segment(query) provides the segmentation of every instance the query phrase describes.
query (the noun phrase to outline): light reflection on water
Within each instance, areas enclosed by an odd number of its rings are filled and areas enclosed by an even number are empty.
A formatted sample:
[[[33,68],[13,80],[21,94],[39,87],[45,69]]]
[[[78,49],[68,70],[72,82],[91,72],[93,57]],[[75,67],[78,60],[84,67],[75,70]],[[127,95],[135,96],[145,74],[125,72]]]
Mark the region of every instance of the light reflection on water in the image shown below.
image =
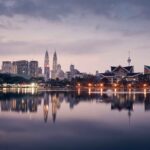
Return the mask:
[[[62,148],[67,149],[133,149],[150,149],[149,143],[150,135],[150,94],[145,92],[143,93],[135,93],[130,91],[125,94],[118,94],[117,92],[106,94],[100,89],[100,93],[92,93],[91,90],[86,93],[79,90],[76,92],[38,92],[24,93],[10,92],[0,93],[0,149],[15,149],[13,150],[22,149],[58,149]]]

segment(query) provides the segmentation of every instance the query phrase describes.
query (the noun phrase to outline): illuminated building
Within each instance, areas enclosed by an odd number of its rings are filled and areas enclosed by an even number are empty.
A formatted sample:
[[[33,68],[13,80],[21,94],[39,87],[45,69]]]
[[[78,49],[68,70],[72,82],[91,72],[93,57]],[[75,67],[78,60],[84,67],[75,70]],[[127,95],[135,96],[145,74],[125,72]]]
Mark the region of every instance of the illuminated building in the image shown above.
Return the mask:
[[[134,82],[139,80],[139,75],[140,77],[141,73],[134,73],[134,67],[132,66],[123,67],[121,66],[112,66],[111,69],[111,71],[108,71],[104,73],[100,73],[99,75],[101,79],[106,79],[111,83],[118,82],[122,80],[123,79],[125,79],[127,81],[134,81]]]
[[[49,55],[47,50],[45,54],[44,68],[44,76],[46,82],[50,77],[50,73],[49,60]]]
[[[120,66],[114,67],[116,66],[112,66],[111,69],[111,71],[118,80],[119,80],[125,77],[129,74],[134,73],[134,67],[133,66],[129,66],[125,67]]]
[[[57,54],[55,50],[53,57],[53,66],[51,76],[52,79],[56,79],[57,77]]]

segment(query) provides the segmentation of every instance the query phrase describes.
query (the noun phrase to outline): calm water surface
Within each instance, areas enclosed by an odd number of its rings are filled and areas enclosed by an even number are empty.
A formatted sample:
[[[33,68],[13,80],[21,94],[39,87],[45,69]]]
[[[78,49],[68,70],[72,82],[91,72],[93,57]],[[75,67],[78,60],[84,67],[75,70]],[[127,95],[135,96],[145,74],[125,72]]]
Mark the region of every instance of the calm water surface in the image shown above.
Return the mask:
[[[33,94],[19,94],[9,92],[11,93],[0,93],[0,150],[28,150],[32,149],[39,150],[50,150],[48,149],[56,150],[61,148],[71,150],[83,149],[90,150],[112,150],[114,149],[129,150],[137,149],[150,150],[150,94],[122,94],[108,95],[100,93],[94,94],[89,94],[85,92],[78,93],[72,92],[73,93],[45,92]]]

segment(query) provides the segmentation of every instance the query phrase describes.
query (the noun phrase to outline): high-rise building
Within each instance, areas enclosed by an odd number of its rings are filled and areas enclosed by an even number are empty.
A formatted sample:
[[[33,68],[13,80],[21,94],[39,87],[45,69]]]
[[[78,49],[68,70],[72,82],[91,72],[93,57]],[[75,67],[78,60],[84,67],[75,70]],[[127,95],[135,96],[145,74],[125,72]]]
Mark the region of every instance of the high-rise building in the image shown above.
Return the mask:
[[[64,80],[65,76],[64,72],[61,68],[61,65],[59,64],[57,65],[57,69],[56,78],[58,78],[60,80]]]
[[[38,61],[30,61],[29,66],[29,75],[32,77],[37,77],[38,75]]]
[[[43,77],[42,70],[42,68],[40,67],[38,67],[38,77]]]
[[[2,73],[11,73],[12,69],[12,65],[11,61],[3,61],[2,64]]]
[[[44,73],[45,81],[47,81],[50,77],[50,73],[49,60],[49,55],[47,50],[45,54],[44,68]]]
[[[57,77],[57,54],[55,50],[53,57],[53,63],[52,74],[51,78],[52,76],[52,79],[56,79]]]
[[[20,60],[22,61],[17,61],[12,63],[16,64],[17,68],[17,74],[27,76],[29,75],[29,71],[28,67],[29,69],[29,65],[28,61],[24,60]]]
[[[53,70],[57,70],[57,54],[55,50],[53,57]]]
[[[77,76],[78,76],[79,72],[80,73],[77,69],[76,70],[74,65],[70,65],[70,72],[71,78],[75,78]]]
[[[16,62],[12,62],[12,74],[17,74],[17,66]]]

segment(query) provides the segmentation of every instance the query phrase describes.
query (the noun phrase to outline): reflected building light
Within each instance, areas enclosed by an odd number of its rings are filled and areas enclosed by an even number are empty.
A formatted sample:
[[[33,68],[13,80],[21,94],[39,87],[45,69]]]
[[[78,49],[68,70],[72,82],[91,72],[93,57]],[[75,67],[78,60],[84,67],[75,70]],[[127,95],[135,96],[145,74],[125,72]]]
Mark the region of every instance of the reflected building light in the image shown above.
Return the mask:
[[[117,87],[117,83],[115,83],[112,85],[116,88]]]
[[[147,84],[144,84],[143,87],[146,88],[147,86]]]
[[[79,87],[77,91],[78,95],[79,97],[81,93],[81,89]]]
[[[57,99],[56,94],[52,96],[52,114],[53,122],[54,124],[56,120],[57,106]]]
[[[52,113],[53,123],[55,123],[57,114],[57,109],[61,108],[60,107],[60,101],[57,95],[56,94],[51,97],[52,107]]]
[[[48,118],[48,114],[49,106],[48,105],[44,105],[43,108],[44,114],[44,118],[45,124],[47,122]]]
[[[17,104],[15,99],[14,98],[11,102],[11,109],[14,110],[16,109]]]
[[[103,93],[103,88],[101,88],[100,90],[100,94],[102,97]]]
[[[25,95],[27,92],[27,88],[25,88]]]
[[[19,94],[21,89],[19,87],[17,90],[18,95]]]
[[[31,88],[31,92],[33,96],[35,93],[35,88]]]
[[[80,88],[81,86],[80,82],[79,84],[78,82],[77,87]]]
[[[131,96],[131,88],[129,88],[129,93]]]
[[[100,85],[101,89],[104,85],[102,82]]]
[[[133,96],[133,101],[136,101],[136,93],[134,91]]]
[[[88,89],[88,94],[91,95],[91,88]]]
[[[90,83],[88,83],[88,87],[91,87],[93,85]]]
[[[7,93],[7,88],[4,88],[2,89],[3,93]]]
[[[144,88],[144,97],[146,100],[147,94],[147,89]]]
[[[49,105],[49,96],[46,92],[44,95],[44,102],[43,106],[44,118],[44,122],[46,123],[48,119]]]
[[[24,93],[24,88],[21,88],[21,93]]]
[[[117,94],[117,89],[115,87],[114,92],[115,97]]]

